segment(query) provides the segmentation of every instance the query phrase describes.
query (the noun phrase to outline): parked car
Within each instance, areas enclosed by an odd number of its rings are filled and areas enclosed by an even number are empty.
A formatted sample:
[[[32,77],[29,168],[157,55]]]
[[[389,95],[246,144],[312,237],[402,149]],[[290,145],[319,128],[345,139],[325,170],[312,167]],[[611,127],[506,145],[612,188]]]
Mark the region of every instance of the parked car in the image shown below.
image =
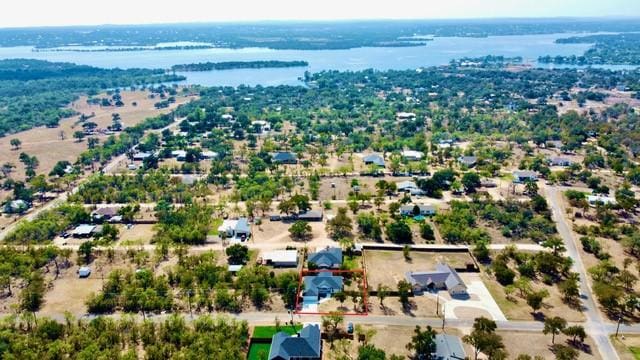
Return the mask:
[[[349,334],[353,334],[354,330],[354,326],[353,323],[349,322],[347,325],[347,333]]]

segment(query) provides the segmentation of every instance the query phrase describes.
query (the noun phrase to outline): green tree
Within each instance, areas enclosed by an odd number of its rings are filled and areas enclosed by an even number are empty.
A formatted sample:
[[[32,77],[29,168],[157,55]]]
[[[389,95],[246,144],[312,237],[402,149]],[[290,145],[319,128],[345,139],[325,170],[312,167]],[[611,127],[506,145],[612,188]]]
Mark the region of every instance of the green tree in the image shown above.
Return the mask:
[[[249,259],[249,251],[248,247],[240,244],[234,244],[226,248],[225,252],[228,258],[228,264],[234,265],[245,264]]]
[[[555,344],[555,336],[561,333],[565,329],[567,325],[567,321],[565,319],[555,316],[557,317],[547,317],[544,322],[544,327],[543,332],[546,336],[546,334],[552,334],[552,344]]]
[[[481,185],[481,182],[480,177],[477,173],[473,172],[466,172],[462,177],[461,181],[464,188],[467,193],[472,193],[476,191]]]
[[[430,326],[426,327],[425,331],[422,331],[420,326],[416,326],[414,330],[414,334],[411,339],[411,342],[406,345],[406,348],[414,353],[414,359],[430,359],[433,353],[435,353],[436,347],[435,339],[436,333]]]
[[[311,226],[305,221],[297,221],[289,227],[290,237],[295,241],[305,241],[311,239],[312,230]]]
[[[358,347],[358,355],[357,360],[386,360],[386,353],[381,349],[376,348],[373,344],[366,344]]]
[[[409,307],[409,297],[411,293],[412,288],[410,283],[405,280],[400,280],[397,285],[397,287],[399,299],[404,309],[408,309]]]
[[[352,234],[351,233],[353,225],[347,213],[347,208],[341,207],[334,218],[328,221],[326,227],[329,234],[332,239],[336,240],[347,237],[351,238]]]
[[[410,227],[405,221],[401,220],[397,220],[393,222],[386,225],[386,234],[388,238],[391,242],[398,243],[412,243],[412,232]]]
[[[22,143],[20,142],[22,141],[16,138],[14,138],[10,140],[10,145],[12,146],[12,150],[16,150],[20,149]]]

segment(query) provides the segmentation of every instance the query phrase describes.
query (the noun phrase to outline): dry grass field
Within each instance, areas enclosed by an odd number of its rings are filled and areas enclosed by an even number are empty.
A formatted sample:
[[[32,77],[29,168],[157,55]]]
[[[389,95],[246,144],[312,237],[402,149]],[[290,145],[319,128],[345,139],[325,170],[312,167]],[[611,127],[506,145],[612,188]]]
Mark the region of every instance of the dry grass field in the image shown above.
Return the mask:
[[[527,304],[525,299],[520,297],[517,292],[512,295],[512,299],[508,299],[505,293],[504,288],[493,278],[483,273],[482,278],[483,282],[506,317],[510,320],[533,320],[532,310]],[[541,311],[545,316],[559,316],[571,322],[580,322],[585,320],[583,313],[569,306],[562,301],[562,296],[556,286],[549,286],[545,285],[540,281],[532,283],[532,288],[536,291],[543,289],[549,290],[549,297],[545,298]]]
[[[502,337],[506,349],[509,353],[509,358],[512,359],[516,357],[520,354],[527,354],[533,357],[537,355],[545,359],[554,359],[555,357],[550,348],[551,344],[551,335],[545,335],[541,333],[533,332],[501,331],[496,331]],[[589,336],[585,341],[588,351],[579,351],[579,355],[578,359],[584,360],[588,360],[602,359],[592,339]],[[555,343],[568,345],[566,336],[561,334],[556,336]],[[466,355],[471,355],[468,351]]]
[[[622,360],[640,360],[640,335],[636,335],[622,334],[616,338],[612,335],[611,340],[619,355]]]
[[[425,271],[434,270],[437,262],[445,262],[455,268],[464,268],[468,262],[473,262],[471,256],[467,253],[447,253],[425,252],[411,251],[411,261],[405,260],[402,251],[388,251],[366,250],[364,256],[367,272],[368,284],[371,289],[376,289],[379,283],[388,286],[394,290],[397,286],[398,281],[405,279],[405,273],[411,271]]]
[[[23,180],[25,176],[23,164],[19,162],[19,153],[24,152],[38,158],[40,166],[35,170],[39,173],[48,174],[58,161],[65,160],[73,163],[81,152],[87,149],[86,139],[79,143],[73,137],[74,132],[82,129],[80,125],[76,125],[79,115],[68,119],[62,120],[57,128],[39,127],[5,137],[0,138],[0,165],[9,162],[13,163],[16,167],[11,177],[17,180]],[[112,123],[112,113],[121,114],[122,122],[125,127],[137,124],[147,118],[168,112],[179,105],[190,101],[193,97],[177,96],[176,103],[167,109],[157,110],[154,106],[158,99],[150,99],[148,91],[123,91],[121,94],[125,105],[121,107],[102,107],[98,105],[89,105],[83,96],[68,106],[79,113],[88,115],[95,112],[95,116],[89,120],[98,124],[98,128],[105,128]],[[22,143],[20,150],[12,150],[10,139],[18,138]],[[95,135],[102,140],[106,139],[108,135]],[[64,132],[64,141],[60,138]],[[132,106],[135,101],[138,106]]]

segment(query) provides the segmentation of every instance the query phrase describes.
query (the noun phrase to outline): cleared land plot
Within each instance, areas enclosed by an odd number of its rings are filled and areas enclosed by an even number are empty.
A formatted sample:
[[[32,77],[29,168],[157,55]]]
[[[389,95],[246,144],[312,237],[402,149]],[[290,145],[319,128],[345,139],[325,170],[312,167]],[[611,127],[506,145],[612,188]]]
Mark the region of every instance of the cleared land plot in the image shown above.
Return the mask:
[[[545,335],[541,333],[531,332],[503,331],[496,331],[502,337],[505,347],[509,353],[509,358],[514,358],[520,354],[527,354],[533,357],[537,355],[545,359],[554,359],[555,357],[551,350],[551,335]],[[602,359],[592,339],[589,336],[585,341],[587,352],[579,350],[579,355],[578,359]],[[561,334],[556,336],[555,341],[556,344],[562,344],[570,346],[567,342],[568,338]],[[474,354],[467,352],[467,355]]]
[[[136,224],[129,229],[124,225],[118,225],[119,233],[119,244],[125,245],[130,244],[134,245],[149,244],[156,233],[153,224]]]
[[[0,138],[0,163],[12,162],[17,167],[10,176],[16,180],[23,180],[25,173],[24,165],[19,161],[19,154],[24,152],[39,159],[39,167],[35,170],[38,174],[43,173],[47,175],[59,160],[66,160],[74,163],[80,153],[87,149],[87,141],[78,142],[73,137],[74,132],[82,129],[81,125],[76,125],[79,115],[60,121],[60,125],[55,128],[39,127],[5,137]],[[121,115],[123,125],[127,127],[137,124],[149,117],[169,112],[180,104],[190,101],[192,97],[176,96],[176,103],[167,109],[157,110],[154,105],[159,99],[149,99],[149,91],[123,91],[121,94],[125,105],[121,107],[102,107],[98,105],[89,105],[83,96],[68,106],[79,113],[89,115],[95,112],[95,116],[88,120],[97,124],[99,128],[104,129],[112,123],[112,114],[117,113]],[[10,140],[16,138],[23,142],[20,150],[12,150]],[[101,140],[107,139],[108,135],[94,135]],[[96,97],[105,97],[108,95],[102,94]],[[64,140],[61,140],[61,133],[64,133]],[[132,106],[133,102],[137,102],[137,106]]]
[[[423,252],[413,251],[410,253],[411,259],[410,261],[405,260],[402,251],[390,251],[366,250],[364,253],[364,259],[366,266],[369,289],[376,289],[379,284],[388,286],[392,289],[396,289],[398,281],[405,279],[406,272],[413,271],[427,271],[434,270],[437,262],[444,262],[455,268],[465,268],[467,263],[473,263],[473,260],[469,254],[465,252],[456,253],[452,252]]]
[[[520,297],[517,291],[508,298],[505,293],[504,287],[493,278],[483,273],[481,279],[508,320],[533,320],[532,309],[526,302],[525,298]],[[571,322],[580,322],[585,320],[584,316],[582,312],[569,306],[562,301],[562,296],[556,286],[548,286],[539,281],[537,282],[532,282],[532,286],[533,290],[538,291],[545,287],[549,292],[549,297],[545,298],[540,312],[547,316],[559,316]]]

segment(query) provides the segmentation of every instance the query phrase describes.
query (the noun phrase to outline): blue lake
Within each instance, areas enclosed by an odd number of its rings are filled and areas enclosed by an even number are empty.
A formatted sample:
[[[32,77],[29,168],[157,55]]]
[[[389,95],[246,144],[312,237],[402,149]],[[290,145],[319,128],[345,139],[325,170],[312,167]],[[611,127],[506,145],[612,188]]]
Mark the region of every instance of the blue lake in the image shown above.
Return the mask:
[[[435,38],[424,46],[391,48],[377,47],[359,48],[344,50],[276,50],[261,48],[227,49],[222,48],[190,50],[149,50],[118,52],[75,52],[69,51],[47,52],[34,52],[31,47],[20,47],[0,48],[0,59],[13,58],[28,58],[55,61],[62,61],[107,68],[170,68],[172,65],[205,62],[268,60],[304,60],[309,63],[309,67],[264,69],[240,69],[217,71],[180,73],[186,75],[188,84],[237,86],[241,84],[266,86],[286,84],[291,85],[300,84],[299,78],[307,71],[314,72],[325,70],[353,71],[371,68],[380,70],[399,69],[413,69],[423,66],[447,65],[451,60],[464,57],[478,57],[486,55],[521,56],[526,61],[536,65],[537,57],[545,55],[581,55],[589,48],[590,44],[555,44],[555,40],[572,34],[545,34],[547,35],[499,36],[483,38],[441,37]],[[617,67],[608,65],[608,68],[630,68],[625,66]]]

